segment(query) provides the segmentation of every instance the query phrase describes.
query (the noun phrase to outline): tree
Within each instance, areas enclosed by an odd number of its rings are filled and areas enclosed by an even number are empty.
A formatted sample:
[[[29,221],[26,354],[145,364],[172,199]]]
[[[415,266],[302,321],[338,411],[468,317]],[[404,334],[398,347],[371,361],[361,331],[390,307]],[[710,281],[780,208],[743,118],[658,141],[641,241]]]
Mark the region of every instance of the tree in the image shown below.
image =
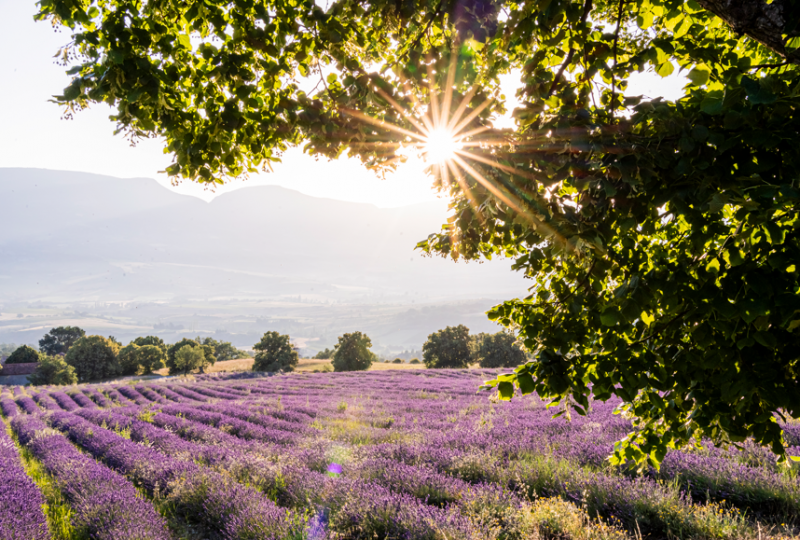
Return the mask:
[[[481,368],[510,368],[519,366],[527,362],[527,357],[525,353],[516,343],[516,337],[512,334],[503,331],[493,334],[488,334],[482,339],[478,348],[476,357]]]
[[[209,346],[213,349],[213,353],[216,358],[216,361],[224,361],[249,357],[245,352],[238,349],[229,342],[224,342],[218,341],[210,337],[207,337],[201,340],[199,337],[195,339],[199,344]]]
[[[149,374],[156,370],[165,367],[165,353],[163,349],[155,345],[142,345],[137,352],[137,361],[138,365],[142,370],[142,374]]]
[[[78,377],[74,367],[68,364],[63,357],[57,356],[42,356],[34,372],[27,378],[32,385],[71,385],[78,383]]]
[[[66,354],[72,345],[79,339],[85,336],[85,331],[78,327],[68,326],[54,328],[48,333],[39,341],[39,349],[43,354],[50,355]]]
[[[466,368],[471,363],[472,359],[470,348],[470,339],[469,330],[464,324],[453,327],[447,327],[429,335],[427,340],[422,346],[423,362],[427,368]]]
[[[18,348],[10,355],[6,361],[7,364],[28,363],[32,363],[39,362],[40,358],[40,353],[30,346],[24,345]]]
[[[79,382],[93,381],[115,377],[120,374],[120,366],[117,359],[117,355],[119,351],[119,345],[104,337],[95,335],[79,338],[69,349],[64,358],[65,362],[73,367]]]
[[[183,346],[200,347],[204,352],[204,360],[195,367],[190,370],[199,369],[202,373],[206,367],[212,365],[216,362],[216,358],[213,353],[213,347],[206,345],[202,345],[191,339],[185,338],[169,347],[167,351],[166,367],[168,367],[170,375],[181,373],[189,373],[183,368],[188,364],[185,364],[181,367],[178,366],[175,355]]]
[[[155,345],[144,345],[140,346],[133,342],[119,350],[118,358],[120,369],[120,374],[125,375],[134,375],[140,372],[143,374],[149,374],[156,370],[164,367],[165,350]]]
[[[316,359],[331,359],[336,349],[326,348],[317,353],[313,358]]]
[[[345,334],[339,338],[332,359],[333,370],[337,372],[367,370],[376,359],[375,354],[371,351],[372,341],[367,335],[360,332],[354,332]]]
[[[194,345],[186,344],[175,352],[174,359],[174,364],[176,372],[188,373],[197,369],[201,369],[205,366],[207,361],[206,356],[206,349],[201,345]]]
[[[141,337],[141,336],[134,339],[131,343],[132,343],[140,347],[144,346],[149,345],[155,346],[161,349],[166,355],[167,348],[166,344],[160,337],[154,336],[147,336]]]
[[[118,355],[119,373],[126,376],[135,375],[139,369],[138,354],[140,347],[132,341],[130,344],[120,349]]]
[[[269,372],[286,371],[293,371],[297,366],[299,361],[297,351],[292,347],[289,335],[282,335],[274,331],[264,333],[259,343],[252,347],[256,351],[255,360],[253,366],[253,371],[265,371]]]
[[[74,79],[57,100],[71,112],[102,101],[113,106],[118,129],[134,137],[162,136],[174,159],[169,175],[211,183],[271,164],[285,147],[302,143],[308,153],[336,158],[346,151],[371,167],[386,170],[398,163],[400,143],[420,139],[420,146],[442,139],[453,150],[453,131],[463,148],[430,161],[435,185],[451,198],[451,217],[442,230],[419,244],[425,252],[463,260],[510,256],[516,269],[536,281],[529,295],[496,306],[489,317],[513,330],[536,357],[513,373],[488,383],[504,399],[530,393],[583,414],[590,395],[603,401],[617,395],[635,420],[634,430],[615,450],[615,460],[660,461],[670,447],[683,447],[706,437],[719,444],[751,438],[785,457],[785,442],[775,415],[800,418],[800,298],[795,292],[800,284],[799,171],[800,2],[793,0],[551,0],[540,5],[527,2],[371,2],[367,5],[336,0],[324,11],[312,2],[265,7],[220,1],[208,10],[172,0],[131,8],[129,2],[56,0],[41,3],[38,18],[69,27],[73,38],[63,55]],[[688,76],[680,101],[629,95],[630,75],[647,70],[666,77],[676,69]],[[511,72],[520,74],[514,129],[496,130],[490,120],[506,106],[499,91],[498,77]],[[329,73],[313,91],[294,82],[295,76],[316,78],[323,64]]]

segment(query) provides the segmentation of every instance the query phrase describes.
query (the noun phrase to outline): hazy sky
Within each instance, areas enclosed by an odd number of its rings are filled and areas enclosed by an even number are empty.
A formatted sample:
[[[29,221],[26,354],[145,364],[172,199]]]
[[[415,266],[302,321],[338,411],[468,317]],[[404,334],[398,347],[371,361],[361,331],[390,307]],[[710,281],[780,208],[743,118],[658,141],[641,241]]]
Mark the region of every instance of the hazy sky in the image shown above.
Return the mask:
[[[34,0],[0,0],[0,51],[0,72],[5,77],[0,89],[3,106],[0,111],[0,167],[33,167],[90,172],[120,177],[150,177],[168,185],[167,176],[157,174],[172,162],[162,151],[162,142],[158,140],[139,141],[135,148],[121,136],[113,136],[114,124],[108,120],[111,109],[106,106],[96,106],[80,113],[72,120],[62,120],[60,107],[48,101],[52,95],[60,93],[69,81],[62,67],[55,64],[53,56],[70,38],[67,28],[56,31],[47,23],[34,23],[32,16],[37,11]],[[355,160],[343,159],[333,162],[317,160],[295,149],[286,153],[282,164],[276,165],[274,173],[251,177],[247,182],[235,182],[218,189],[217,193],[249,185],[277,184],[314,196],[369,203],[382,207],[392,207],[427,201],[437,200],[423,171],[423,163],[416,158],[403,165],[384,181],[364,168]],[[673,99],[679,95],[683,80],[677,75],[664,80],[652,74],[644,74],[633,79],[628,93]],[[208,199],[214,195],[191,183],[185,183],[176,190]],[[506,77],[506,96],[514,94],[514,77]]]

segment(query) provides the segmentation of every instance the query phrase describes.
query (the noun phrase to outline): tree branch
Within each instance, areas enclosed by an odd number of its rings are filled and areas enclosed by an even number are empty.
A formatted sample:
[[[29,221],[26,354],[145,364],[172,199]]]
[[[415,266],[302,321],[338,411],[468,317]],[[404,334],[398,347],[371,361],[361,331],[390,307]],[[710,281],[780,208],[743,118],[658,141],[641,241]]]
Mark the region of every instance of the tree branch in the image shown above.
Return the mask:
[[[787,52],[782,36],[786,33],[785,0],[697,0],[698,4],[726,22],[736,33],[746,35],[765,46],[791,63],[800,65],[800,52]]]
[[[543,99],[548,99],[552,94],[558,82],[562,77],[564,72],[570,63],[571,63],[574,56],[574,49],[570,48],[570,50],[561,66],[552,83],[546,95]],[[585,24],[592,7],[592,0],[585,0],[584,9],[580,20],[580,24]]]

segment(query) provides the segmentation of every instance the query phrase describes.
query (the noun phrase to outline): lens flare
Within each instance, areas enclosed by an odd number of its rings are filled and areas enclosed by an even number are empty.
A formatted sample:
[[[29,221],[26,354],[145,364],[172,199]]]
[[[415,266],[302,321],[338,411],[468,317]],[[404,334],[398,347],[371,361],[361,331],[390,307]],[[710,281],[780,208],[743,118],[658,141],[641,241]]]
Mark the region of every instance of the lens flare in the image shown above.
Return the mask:
[[[425,160],[429,162],[441,164],[449,160],[453,159],[457,151],[461,149],[462,145],[456,138],[452,132],[446,129],[434,129],[426,138],[424,145]]]

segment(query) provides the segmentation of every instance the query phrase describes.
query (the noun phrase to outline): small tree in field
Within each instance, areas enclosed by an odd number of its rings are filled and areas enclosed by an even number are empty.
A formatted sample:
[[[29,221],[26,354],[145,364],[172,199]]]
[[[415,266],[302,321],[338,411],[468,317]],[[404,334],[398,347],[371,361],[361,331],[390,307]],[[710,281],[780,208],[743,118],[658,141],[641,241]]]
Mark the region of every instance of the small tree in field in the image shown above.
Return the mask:
[[[147,374],[164,366],[165,351],[155,345],[144,345],[140,346],[132,342],[128,345],[120,350],[118,357],[121,375],[133,375],[138,373]]]
[[[66,362],[74,368],[79,381],[82,382],[103,379],[117,376],[121,372],[117,357],[120,347],[115,343],[101,336],[89,336],[78,339],[71,347],[64,358]]]
[[[137,362],[142,371],[143,374],[149,374],[156,370],[160,369],[164,367],[165,352],[157,346],[153,345],[144,345],[139,347],[137,354]]]
[[[31,347],[26,345],[23,345],[15,350],[9,357],[6,362],[6,364],[33,363],[39,362],[40,358],[40,353]]]
[[[216,361],[212,347],[208,345],[202,345],[191,339],[185,338],[169,347],[167,351],[166,365],[169,369],[169,374],[188,373],[183,368],[179,367],[176,362],[176,353],[185,346],[197,347],[201,347],[204,353],[204,360],[191,370],[198,369],[202,371],[207,367],[214,364]]]
[[[81,338],[85,336],[85,331],[78,327],[66,326],[68,327],[57,327],[52,329],[49,333],[45,334],[39,342],[39,348],[42,353],[48,355],[66,354],[74,343]]]
[[[352,332],[339,337],[332,359],[332,364],[335,372],[350,371],[367,370],[376,358],[374,353],[370,350],[372,345],[370,338],[367,335],[360,332]]]
[[[34,373],[29,376],[28,380],[33,385],[67,385],[76,384],[78,380],[75,369],[65,361],[65,359],[59,356],[42,356]]]
[[[471,361],[470,340],[469,330],[464,324],[453,327],[449,327],[431,334],[423,346],[423,361],[427,368],[466,368]]]
[[[293,349],[288,335],[282,335],[277,332],[274,331],[265,333],[259,343],[253,346],[253,350],[257,351],[253,367],[253,371],[265,371],[269,372],[286,371],[291,371],[295,369],[299,361],[297,352]]]
[[[489,334],[483,337],[477,349],[477,357],[480,367],[485,368],[516,367],[526,362],[527,358],[525,353],[516,343],[515,335],[502,331],[495,334]]]
[[[201,369],[206,363],[206,352],[203,346],[197,345],[189,345],[187,344],[175,352],[174,359],[174,366],[177,372],[188,373],[197,369]]]

